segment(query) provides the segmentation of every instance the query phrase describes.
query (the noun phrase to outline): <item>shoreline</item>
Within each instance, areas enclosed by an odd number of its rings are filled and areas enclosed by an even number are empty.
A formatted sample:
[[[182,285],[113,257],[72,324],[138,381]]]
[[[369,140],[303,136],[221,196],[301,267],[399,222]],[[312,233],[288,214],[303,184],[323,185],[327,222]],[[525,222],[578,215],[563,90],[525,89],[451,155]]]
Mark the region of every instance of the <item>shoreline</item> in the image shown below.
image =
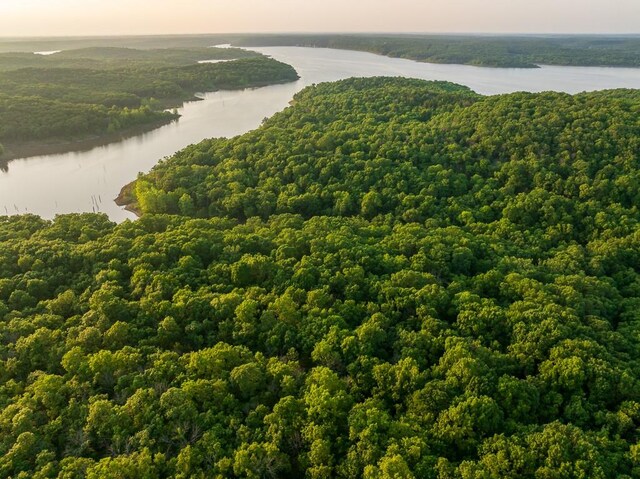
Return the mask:
[[[31,157],[42,156],[75,152],[82,152],[121,141],[150,132],[179,120],[179,115],[173,118],[168,118],[150,123],[136,126],[119,131],[102,135],[92,135],[92,136],[75,140],[63,140],[52,142],[24,142],[11,144],[3,143],[5,150],[4,155],[0,156],[0,168],[4,168],[8,167],[10,162],[15,160],[33,158]]]
[[[134,191],[136,180],[135,180],[121,187],[120,192],[117,197],[113,200],[116,205],[123,207],[127,211],[131,212],[138,218],[142,217],[142,213],[138,206]]]
[[[50,142],[37,142],[1,143],[4,147],[4,154],[0,156],[0,171],[7,171],[11,161],[49,155],[89,151],[95,148],[115,143],[147,133],[180,120],[181,115],[177,114],[177,116],[142,125],[138,125],[121,131],[72,140],[62,140]],[[214,93],[220,91],[232,91],[263,88],[269,86],[285,84],[297,81],[301,78],[297,76],[296,80],[281,80],[273,82],[266,81],[235,89],[221,88],[210,90],[204,93]],[[161,105],[167,110],[180,108],[189,102],[197,102],[205,100],[197,92],[189,98],[164,100]]]

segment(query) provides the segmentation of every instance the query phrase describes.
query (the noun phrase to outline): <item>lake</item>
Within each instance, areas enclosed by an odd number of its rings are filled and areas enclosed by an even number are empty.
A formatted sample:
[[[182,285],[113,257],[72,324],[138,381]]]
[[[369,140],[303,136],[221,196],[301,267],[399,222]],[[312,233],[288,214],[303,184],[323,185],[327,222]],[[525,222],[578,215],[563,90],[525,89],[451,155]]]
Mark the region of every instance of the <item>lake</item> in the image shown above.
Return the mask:
[[[640,88],[640,69],[544,66],[538,69],[504,69],[420,63],[402,59],[394,59],[367,53],[339,50],[292,47],[270,47],[253,49],[292,65],[302,78],[295,83],[238,91],[225,91],[201,94],[202,101],[187,103],[177,111],[183,116],[178,121],[141,135],[87,151],[40,156],[10,161],[7,171],[0,171],[0,215],[30,212],[49,219],[60,213],[101,211],[117,222],[135,217],[113,203],[122,186],[136,179],[138,172],[147,172],[161,159],[189,145],[211,137],[230,137],[244,133],[259,126],[261,121],[286,107],[296,92],[311,84],[353,77],[386,76],[401,76],[432,80],[445,80],[463,84],[482,94],[492,94],[526,91],[534,92],[552,90],[571,93],[614,88]]]

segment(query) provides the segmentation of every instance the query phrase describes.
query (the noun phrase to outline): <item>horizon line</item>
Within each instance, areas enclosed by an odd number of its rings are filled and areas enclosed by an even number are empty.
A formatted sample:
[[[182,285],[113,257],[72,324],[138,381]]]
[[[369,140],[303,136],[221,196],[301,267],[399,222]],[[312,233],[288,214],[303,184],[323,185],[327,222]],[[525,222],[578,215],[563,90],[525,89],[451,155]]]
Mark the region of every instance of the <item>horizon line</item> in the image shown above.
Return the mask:
[[[209,32],[187,33],[139,33],[105,34],[42,35],[6,36],[0,35],[0,40],[23,40],[30,39],[35,40],[58,39],[110,38],[137,37],[180,37],[252,35],[369,35],[392,35],[409,36],[413,35],[436,36],[485,36],[502,37],[525,36],[592,36],[627,37],[640,36],[640,32],[488,32],[484,31],[446,32],[427,32],[371,31],[257,31],[247,31],[245,32]]]

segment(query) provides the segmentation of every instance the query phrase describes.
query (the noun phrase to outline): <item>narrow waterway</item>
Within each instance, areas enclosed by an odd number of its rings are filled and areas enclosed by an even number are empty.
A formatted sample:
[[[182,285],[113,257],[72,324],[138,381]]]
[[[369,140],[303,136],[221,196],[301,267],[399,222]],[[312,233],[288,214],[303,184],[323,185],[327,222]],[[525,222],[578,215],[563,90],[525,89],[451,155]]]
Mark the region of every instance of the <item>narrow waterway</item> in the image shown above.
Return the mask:
[[[285,108],[295,93],[308,85],[351,77],[388,76],[401,76],[433,80],[446,80],[466,85],[481,94],[494,94],[518,91],[538,91],[553,90],[571,93],[614,88],[640,88],[640,69],[544,66],[538,69],[502,69],[452,65],[438,65],[391,58],[360,52],[292,47],[271,47],[254,49],[293,66],[302,78],[298,82],[255,89],[202,94],[203,101],[188,103],[178,110],[182,116],[179,121],[138,136],[87,151],[49,155],[14,160],[9,163],[7,171],[0,171],[0,215],[30,212],[50,219],[58,213],[105,211],[115,222],[134,217],[113,203],[122,186],[135,179],[138,173],[148,171],[160,160],[189,145],[211,137],[230,137],[244,133],[259,126],[262,120]]]

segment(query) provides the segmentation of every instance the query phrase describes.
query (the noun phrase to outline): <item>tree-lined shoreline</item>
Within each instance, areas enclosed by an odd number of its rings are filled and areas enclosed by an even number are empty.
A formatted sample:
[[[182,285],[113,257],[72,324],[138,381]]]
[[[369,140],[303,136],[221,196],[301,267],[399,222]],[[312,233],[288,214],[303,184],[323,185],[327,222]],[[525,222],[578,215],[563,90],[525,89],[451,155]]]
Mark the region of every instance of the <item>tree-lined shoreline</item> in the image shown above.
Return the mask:
[[[169,109],[180,106],[184,101],[197,100],[195,92],[250,88],[295,81],[298,77],[292,67],[255,53],[236,49],[193,49],[139,50],[111,48],[95,48],[69,51],[41,58],[37,55],[0,55],[0,141],[4,146],[4,161],[27,155],[66,151],[119,139],[166,124],[177,119],[179,115]],[[196,59],[231,59],[238,56],[236,60],[217,63],[197,63]]]

